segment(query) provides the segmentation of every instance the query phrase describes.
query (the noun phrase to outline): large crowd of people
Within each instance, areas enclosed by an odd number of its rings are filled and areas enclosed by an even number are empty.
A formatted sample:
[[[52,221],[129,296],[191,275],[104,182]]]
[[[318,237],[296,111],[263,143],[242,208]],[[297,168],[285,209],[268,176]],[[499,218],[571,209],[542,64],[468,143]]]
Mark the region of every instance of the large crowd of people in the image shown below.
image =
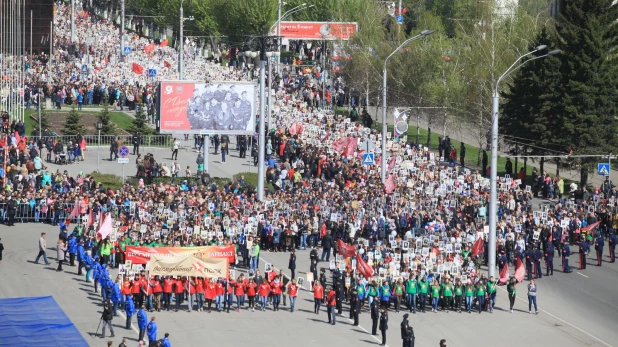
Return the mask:
[[[378,323],[384,339],[389,311],[430,312],[448,311],[494,312],[498,285],[506,285],[512,314],[517,285],[528,275],[527,295],[536,310],[537,288],[533,278],[542,279],[541,262],[546,263],[546,275],[553,275],[553,258],[561,257],[561,276],[569,275],[571,248],[580,253],[580,267],[585,268],[585,256],[594,248],[599,266],[614,262],[618,219],[615,206],[618,193],[610,181],[593,191],[572,184],[567,196],[559,191],[552,201],[535,206],[533,202],[538,186],[521,179],[499,177],[497,241],[499,276],[487,278],[480,269],[489,263],[488,245],[489,181],[483,172],[439,160],[441,156],[426,147],[405,138],[387,138],[387,180],[383,183],[380,178],[381,134],[349,118],[313,104],[311,80],[273,80],[279,87],[274,98],[275,125],[268,132],[266,176],[269,188],[263,201],[258,201],[255,188],[240,179],[218,188],[206,179],[188,180],[180,184],[149,184],[142,181],[137,186],[125,185],[118,192],[107,189],[86,173],[73,177],[68,173],[46,174],[39,160],[42,155],[33,141],[16,140],[16,159],[26,152],[40,163],[10,171],[0,199],[0,219],[11,226],[22,211],[34,211],[35,219],[24,222],[45,222],[60,226],[69,261],[86,270],[85,278],[94,280],[94,291],[100,290],[105,303],[104,320],[109,322],[120,307],[126,311],[128,329],[135,314],[141,335],[156,342],[156,323],[148,323],[146,311],[218,311],[266,309],[277,311],[288,296],[292,312],[299,288],[312,290],[317,314],[325,304],[332,325],[346,302],[357,325],[360,312],[369,312],[374,323],[372,333],[377,334]],[[236,252],[236,266],[249,272],[214,278],[187,278],[151,277],[143,270],[113,277],[108,270],[126,265],[126,246],[165,247],[192,247],[210,245],[234,245]],[[112,25],[82,14],[79,19],[79,27],[89,25],[109,40],[97,40],[95,65],[101,72],[88,82],[108,86],[137,76],[116,60],[108,50],[117,31]],[[191,78],[236,80],[246,75],[248,70],[209,66],[204,68],[197,64],[187,72]],[[258,263],[263,251],[290,252],[289,274],[271,269],[262,275]],[[305,279],[295,276],[296,250],[310,249],[311,266]],[[363,164],[364,151],[358,144],[368,140],[375,142],[376,165]],[[174,56],[174,50],[164,47],[145,57],[160,65]],[[64,65],[65,71],[56,70],[51,74],[60,83],[71,83],[76,66]],[[97,232],[105,215],[114,220],[114,231],[102,239]],[[129,36],[135,51],[143,50],[144,40]],[[414,345],[414,330],[406,328],[405,342]],[[58,15],[59,33],[66,32],[68,24]],[[328,271],[319,269],[319,262],[328,262]],[[63,47],[61,34],[56,46]]]

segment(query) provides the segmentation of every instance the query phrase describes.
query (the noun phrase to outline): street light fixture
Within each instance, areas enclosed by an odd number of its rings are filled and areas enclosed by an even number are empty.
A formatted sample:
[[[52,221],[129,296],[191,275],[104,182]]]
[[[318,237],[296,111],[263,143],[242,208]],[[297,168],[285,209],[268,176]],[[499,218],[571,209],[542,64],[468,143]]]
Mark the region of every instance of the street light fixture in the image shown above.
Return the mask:
[[[98,138],[97,157],[97,172],[100,172],[99,166],[100,158],[101,137],[101,131],[103,127],[103,124],[101,120],[98,120],[96,124],[96,129],[98,132]]]
[[[387,124],[387,63],[390,58],[396,53],[409,43],[418,39],[423,38],[433,33],[435,30],[424,30],[419,34],[406,40],[398,47],[385,59],[383,71],[383,99],[382,132],[382,141],[381,145],[382,149],[381,165],[381,179],[382,183],[386,183],[386,146]]]
[[[559,50],[553,50],[543,55],[529,59],[516,66],[523,58],[533,54],[547,49],[547,45],[540,45],[533,50],[519,57],[497,80],[493,90],[492,103],[492,116],[491,120],[492,124],[491,135],[491,153],[490,176],[490,195],[489,218],[488,253],[488,277],[495,276],[496,256],[496,226],[497,204],[497,187],[496,183],[497,175],[497,158],[498,136],[499,95],[498,91],[500,82],[506,77],[520,68],[528,62],[546,57],[550,55],[556,55],[562,52]]]

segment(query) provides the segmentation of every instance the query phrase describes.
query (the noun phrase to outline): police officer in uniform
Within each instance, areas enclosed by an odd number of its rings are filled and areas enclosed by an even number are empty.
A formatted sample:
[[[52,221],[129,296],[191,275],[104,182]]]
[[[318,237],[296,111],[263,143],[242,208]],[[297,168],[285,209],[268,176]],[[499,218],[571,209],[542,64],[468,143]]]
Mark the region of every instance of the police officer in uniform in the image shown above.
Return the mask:
[[[609,243],[610,261],[608,262],[613,263],[615,262],[615,249],[617,242],[618,244],[618,239],[616,236],[614,231],[610,229],[610,234],[608,242]]]
[[[582,237],[579,246],[580,261],[580,265],[579,269],[581,270],[586,269],[586,257],[589,253],[590,250],[589,245],[586,241],[584,237]]]
[[[350,313],[353,318],[354,322],[353,326],[358,326],[359,324],[359,315],[361,310],[360,299],[358,298],[358,294],[356,290],[352,290],[352,295],[350,301]]]
[[[401,337],[403,341],[403,347],[407,347],[409,344],[409,335],[408,333],[409,323],[408,319],[409,315],[407,313],[403,315],[403,320],[400,325],[401,329]]]
[[[379,308],[377,304],[377,300],[373,300],[370,307],[370,310],[372,322],[372,335],[377,335],[378,321],[380,316],[379,313]]]
[[[240,150],[240,158],[244,158],[246,157],[247,145],[247,141],[246,136],[242,135],[244,136],[240,136],[240,144],[239,142]]]
[[[542,278],[541,261],[543,258],[543,253],[540,249],[539,247],[535,247],[534,254],[535,254],[534,259],[535,257],[535,269],[536,277],[538,278]]]
[[[528,276],[527,279],[528,281],[532,279],[533,277],[533,273],[534,255],[533,246],[532,246],[527,250],[526,251],[525,255],[526,259],[526,271]]]
[[[555,254],[555,250],[553,245],[551,242],[547,242],[546,246],[545,247],[545,258],[547,270],[546,276],[553,275],[553,261]]]
[[[570,254],[571,254],[569,245],[567,243],[563,243],[562,254],[562,262],[563,272],[566,273],[570,273],[573,271],[572,270],[569,266],[568,262]]]
[[[599,266],[603,265],[602,264],[602,256],[604,245],[604,241],[603,237],[601,233],[599,233],[596,238],[595,241],[595,249],[597,257],[598,265]]]

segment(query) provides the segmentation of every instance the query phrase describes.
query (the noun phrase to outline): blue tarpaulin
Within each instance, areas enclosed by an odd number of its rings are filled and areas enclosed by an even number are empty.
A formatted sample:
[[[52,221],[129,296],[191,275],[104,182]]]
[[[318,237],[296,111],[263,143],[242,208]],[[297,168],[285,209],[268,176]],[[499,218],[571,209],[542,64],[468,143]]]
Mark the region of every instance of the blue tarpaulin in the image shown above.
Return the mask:
[[[0,346],[21,346],[26,347],[33,346],[67,346],[76,347],[89,346],[78,330],[51,296],[44,297],[32,297],[0,299]]]

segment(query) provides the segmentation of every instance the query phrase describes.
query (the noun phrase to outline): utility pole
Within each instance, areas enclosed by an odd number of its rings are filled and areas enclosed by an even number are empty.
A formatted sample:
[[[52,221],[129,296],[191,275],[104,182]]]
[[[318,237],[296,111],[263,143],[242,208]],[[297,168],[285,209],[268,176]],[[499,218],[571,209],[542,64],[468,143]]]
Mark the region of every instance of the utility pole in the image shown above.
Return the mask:
[[[183,24],[184,22],[183,8],[183,4],[184,0],[182,0],[179,12],[180,17],[179,32],[179,65],[178,69],[179,73],[179,80],[183,80],[184,78],[184,50]]]
[[[75,37],[75,0],[71,0],[71,14],[70,18],[71,22],[71,40],[74,44],[76,40]],[[124,0],[123,1],[123,6],[124,4]]]
[[[125,60],[124,53],[124,45],[125,19],[125,0],[121,0],[121,22],[120,43],[120,57],[122,62],[126,61]]]

